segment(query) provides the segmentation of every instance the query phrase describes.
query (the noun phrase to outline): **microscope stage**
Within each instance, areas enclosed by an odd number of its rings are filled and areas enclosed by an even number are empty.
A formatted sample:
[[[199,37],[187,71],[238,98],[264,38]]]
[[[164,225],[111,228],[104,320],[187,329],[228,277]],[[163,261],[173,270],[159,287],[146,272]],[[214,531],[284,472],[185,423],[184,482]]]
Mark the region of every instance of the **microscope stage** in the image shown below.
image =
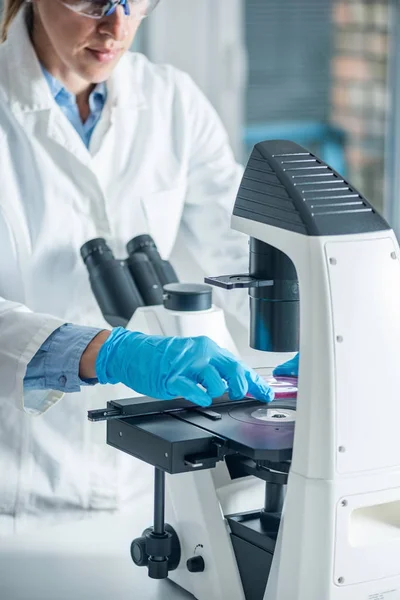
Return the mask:
[[[256,401],[237,408],[234,403],[217,410],[222,419],[212,421],[206,415],[199,412],[187,411],[178,417],[185,421],[212,433],[216,434],[226,439],[228,448],[254,460],[274,460],[272,454],[291,449],[293,445],[294,425],[294,412],[286,409],[278,410],[276,404],[273,408]]]
[[[267,405],[250,399],[244,399],[237,403],[232,401],[214,405],[209,409],[191,408],[148,414],[140,414],[134,417],[110,419],[107,423],[107,443],[112,446],[169,473],[177,473],[212,468],[227,455],[237,454],[255,461],[266,461],[281,462],[290,460],[292,452],[295,420],[295,400],[276,400]],[[153,410],[155,401],[150,401]]]

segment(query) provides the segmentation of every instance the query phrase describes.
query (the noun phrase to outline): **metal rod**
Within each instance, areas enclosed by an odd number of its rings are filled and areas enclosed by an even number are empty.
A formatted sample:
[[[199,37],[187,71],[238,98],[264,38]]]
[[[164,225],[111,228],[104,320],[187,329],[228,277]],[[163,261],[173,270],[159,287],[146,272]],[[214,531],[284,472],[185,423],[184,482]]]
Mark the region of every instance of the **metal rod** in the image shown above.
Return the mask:
[[[165,532],[165,472],[155,467],[154,492],[154,534],[159,535],[163,535]]]
[[[120,418],[122,413],[120,409],[96,409],[88,411],[88,420],[94,422]]]
[[[282,511],[284,498],[284,485],[266,482],[265,487],[265,492],[264,511],[267,513],[278,513]]]

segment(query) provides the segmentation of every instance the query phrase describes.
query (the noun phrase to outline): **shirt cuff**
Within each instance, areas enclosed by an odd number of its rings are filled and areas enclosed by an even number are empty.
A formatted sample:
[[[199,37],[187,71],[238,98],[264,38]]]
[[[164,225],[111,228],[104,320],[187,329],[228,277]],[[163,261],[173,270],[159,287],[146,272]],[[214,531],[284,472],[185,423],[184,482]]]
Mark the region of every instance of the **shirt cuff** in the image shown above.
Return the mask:
[[[81,357],[88,345],[102,329],[80,326],[69,324],[65,324],[51,334],[28,364],[24,381],[24,389],[29,390],[51,389],[67,393],[74,392],[79,392],[81,387],[98,383],[97,379],[82,380],[79,376],[79,369]]]

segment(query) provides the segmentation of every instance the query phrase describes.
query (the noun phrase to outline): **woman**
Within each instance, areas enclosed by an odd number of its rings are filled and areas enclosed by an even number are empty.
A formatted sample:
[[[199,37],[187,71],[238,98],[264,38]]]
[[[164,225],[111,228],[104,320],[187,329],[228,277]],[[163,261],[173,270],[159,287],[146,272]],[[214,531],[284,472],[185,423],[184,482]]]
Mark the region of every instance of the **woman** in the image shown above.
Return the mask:
[[[247,239],[229,229],[231,209],[242,171],[233,158],[224,131],[214,111],[187,75],[167,66],[155,66],[139,54],[127,53],[142,19],[153,9],[158,0],[32,0],[6,0],[0,49],[0,284],[0,473],[10,473],[0,488],[0,536],[36,525],[75,519],[91,511],[114,511],[148,493],[152,484],[142,464],[109,449],[104,442],[104,431],[87,423],[86,411],[118,395],[118,388],[95,385],[122,382],[140,393],[166,398],[182,394],[195,402],[206,404],[228,386],[234,399],[248,390],[265,402],[272,397],[269,389],[254,372],[242,365],[209,340],[156,338],[119,329],[109,332],[93,296],[78,250],[88,239],[106,236],[118,256],[123,254],[126,242],[137,234],[151,233],[164,258],[168,258],[181,225],[185,230],[188,249],[199,257],[207,273],[230,272],[244,268],[247,261]],[[205,392],[196,385],[202,382]]]

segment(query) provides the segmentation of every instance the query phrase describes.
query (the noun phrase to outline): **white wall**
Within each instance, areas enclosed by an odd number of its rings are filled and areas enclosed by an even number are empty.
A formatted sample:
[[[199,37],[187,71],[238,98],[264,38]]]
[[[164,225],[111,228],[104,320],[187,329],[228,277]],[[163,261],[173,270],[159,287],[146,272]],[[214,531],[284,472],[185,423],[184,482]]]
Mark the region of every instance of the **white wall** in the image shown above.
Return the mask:
[[[172,64],[190,74],[215,107],[226,128],[237,159],[242,160],[242,130],[244,119],[244,103],[246,79],[246,63],[245,58],[243,0],[162,0],[145,25],[146,29],[144,44],[144,52],[154,62]],[[209,273],[205,274],[187,253],[182,251],[183,243],[179,238],[170,260],[183,281],[202,282],[205,275],[219,275]],[[243,353],[248,347],[248,332],[234,318],[227,315],[228,325],[238,347]]]
[[[211,101],[222,119],[230,137],[231,143],[237,158],[241,159],[241,141],[244,118],[244,94],[246,79],[246,62],[244,38],[244,19],[243,0],[162,0],[146,24],[146,54],[155,62],[169,63],[189,73]]]

